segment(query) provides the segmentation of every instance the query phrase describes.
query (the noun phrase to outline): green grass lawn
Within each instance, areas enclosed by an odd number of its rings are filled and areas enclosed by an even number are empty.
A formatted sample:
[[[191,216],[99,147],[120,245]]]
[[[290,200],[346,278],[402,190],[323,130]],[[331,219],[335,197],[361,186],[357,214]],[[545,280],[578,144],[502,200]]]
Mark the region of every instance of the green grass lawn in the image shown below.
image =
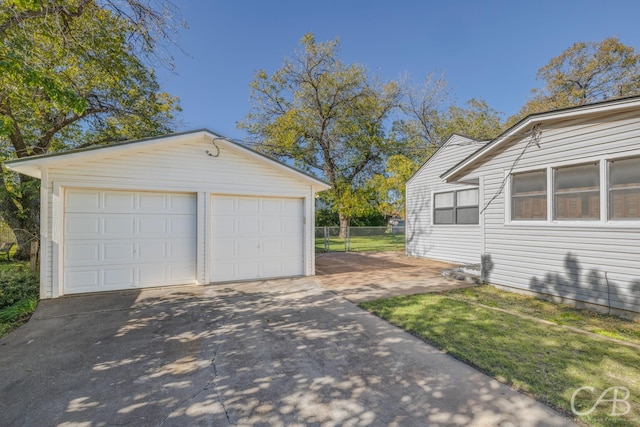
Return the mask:
[[[595,392],[583,391],[577,395],[575,406],[578,411],[587,411],[607,388],[616,386],[628,388],[631,411],[625,416],[611,416],[611,402],[602,402],[593,413],[576,418],[581,422],[595,426],[640,426],[640,323],[574,309],[561,305],[541,301],[534,298],[500,291],[490,286],[472,288],[441,293],[407,296],[374,301],[360,304],[366,309],[437,346],[448,353],[522,392],[532,396],[572,418],[571,397],[580,386],[595,387]],[[603,338],[568,329],[561,325],[601,334]],[[621,338],[630,344],[613,342],[603,336]],[[618,403],[618,412],[624,411],[624,404]],[[547,322],[542,322],[526,318],[527,315]],[[496,310],[492,307],[513,311],[510,313]],[[612,399],[612,390],[604,399]]]
[[[384,235],[366,236],[350,236],[350,251],[391,251],[404,250],[405,246],[405,238],[404,234],[382,234]],[[334,237],[329,239],[329,251],[345,251],[345,239]],[[324,242],[324,238],[318,236],[315,241],[315,250],[319,253],[325,251]]]

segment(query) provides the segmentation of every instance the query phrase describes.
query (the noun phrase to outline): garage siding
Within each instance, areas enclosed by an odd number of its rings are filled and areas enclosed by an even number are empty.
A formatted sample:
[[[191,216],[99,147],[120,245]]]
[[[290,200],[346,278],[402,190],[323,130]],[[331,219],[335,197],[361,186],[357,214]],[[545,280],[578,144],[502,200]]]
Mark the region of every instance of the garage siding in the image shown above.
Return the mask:
[[[63,239],[63,223],[56,213],[63,211],[64,189],[83,188],[147,191],[187,192],[197,194],[198,229],[197,276],[198,283],[205,283],[209,248],[205,238],[209,225],[205,219],[211,209],[207,206],[211,194],[300,198],[304,200],[305,236],[312,236],[313,221],[306,220],[313,211],[312,206],[314,190],[311,184],[268,164],[269,160],[263,160],[248,156],[238,149],[219,144],[219,155],[215,158],[205,152],[217,152],[212,143],[199,136],[186,137],[177,142],[159,143],[134,150],[106,152],[97,160],[66,162],[63,167],[50,167],[43,171],[43,200],[47,201],[42,218],[46,223],[46,233],[41,236],[44,271],[41,278],[41,298],[57,297],[59,290],[54,288],[54,284],[62,280],[59,258],[62,252],[59,244]],[[308,251],[313,251],[313,245],[306,238],[304,274],[313,274],[313,260]]]

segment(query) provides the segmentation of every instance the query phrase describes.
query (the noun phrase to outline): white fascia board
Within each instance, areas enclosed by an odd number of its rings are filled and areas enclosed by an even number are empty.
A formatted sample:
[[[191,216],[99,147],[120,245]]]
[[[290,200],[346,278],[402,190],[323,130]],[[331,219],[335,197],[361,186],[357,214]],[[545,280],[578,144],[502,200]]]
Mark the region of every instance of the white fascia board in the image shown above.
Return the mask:
[[[409,185],[420,173],[424,169],[430,164],[433,159],[437,158],[438,155],[443,151],[445,147],[449,145],[454,139],[461,138],[468,140],[470,143],[474,142],[481,143],[482,141],[471,138],[458,134],[454,133],[440,146],[426,162],[425,161],[421,167],[409,178],[405,184],[405,186]]]
[[[441,175],[441,179],[447,182],[452,182],[464,175],[461,171],[469,166],[478,162],[488,154],[509,141],[513,138],[517,137],[535,124],[539,124],[570,119],[577,117],[593,114],[604,114],[618,112],[640,108],[640,97],[626,98],[628,99],[610,101],[543,113],[533,114],[506,131],[488,144],[481,150],[461,162],[448,171]]]

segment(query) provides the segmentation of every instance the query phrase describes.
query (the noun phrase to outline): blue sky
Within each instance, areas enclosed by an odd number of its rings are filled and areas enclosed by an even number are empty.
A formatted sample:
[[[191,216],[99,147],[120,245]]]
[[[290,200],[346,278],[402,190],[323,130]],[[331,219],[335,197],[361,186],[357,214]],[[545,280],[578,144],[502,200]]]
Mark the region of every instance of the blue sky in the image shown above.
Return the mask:
[[[611,36],[618,36],[621,42],[640,50],[640,1],[546,0],[527,1],[415,0],[326,0],[322,1],[260,0],[174,0],[190,28],[180,31],[179,44],[184,52],[173,51],[176,68],[173,74],[164,69],[156,70],[163,89],[181,99],[183,127],[179,130],[207,128],[231,138],[244,139],[245,135],[235,126],[251,109],[249,85],[256,70],[265,69],[269,74],[280,67],[284,58],[290,56],[305,33],[314,32],[318,43],[339,37],[342,46],[340,57],[345,63],[361,63],[382,80],[394,80],[406,75],[419,82],[432,72],[444,73],[456,103],[461,105],[470,98],[484,99],[493,108],[508,116],[516,113],[529,97],[531,89],[540,85],[534,78],[538,69],[577,41],[598,41]]]

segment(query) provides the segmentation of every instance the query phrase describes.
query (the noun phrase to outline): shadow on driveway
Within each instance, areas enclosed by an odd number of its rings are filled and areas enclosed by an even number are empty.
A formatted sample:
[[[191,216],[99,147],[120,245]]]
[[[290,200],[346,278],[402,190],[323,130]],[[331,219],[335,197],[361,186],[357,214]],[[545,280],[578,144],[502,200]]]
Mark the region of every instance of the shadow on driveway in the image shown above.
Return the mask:
[[[0,425],[113,425],[117,424],[178,426],[193,425],[374,425],[476,425],[565,426],[569,422],[542,405],[485,376],[319,286],[314,278],[297,278],[230,285],[147,290],[138,292],[71,297],[43,302],[29,323],[0,340],[0,369],[2,405]]]

